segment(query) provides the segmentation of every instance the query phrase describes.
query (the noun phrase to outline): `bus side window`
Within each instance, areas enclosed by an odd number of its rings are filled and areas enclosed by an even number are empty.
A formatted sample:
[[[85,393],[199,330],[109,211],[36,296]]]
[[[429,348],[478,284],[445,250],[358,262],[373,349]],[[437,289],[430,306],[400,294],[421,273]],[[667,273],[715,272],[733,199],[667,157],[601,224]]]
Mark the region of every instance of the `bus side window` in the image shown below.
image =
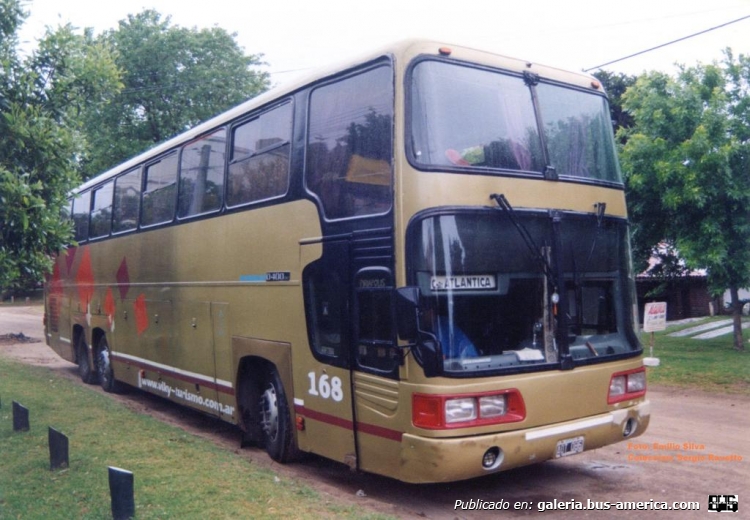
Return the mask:
[[[311,93],[307,153],[306,178],[307,187],[321,201],[326,219],[337,219],[386,213],[391,208],[392,190],[392,134],[394,97],[392,71],[390,66],[379,66],[358,74],[317,88]]]
[[[286,103],[234,128],[232,135],[232,148],[228,174],[227,205],[231,207],[262,201],[283,196],[287,193],[289,184],[289,157],[291,148],[292,118],[292,103]]]
[[[93,238],[108,236],[111,230],[112,216],[113,192],[114,183],[111,181],[98,188],[93,191],[93,196],[90,225],[89,236]]]
[[[130,171],[119,177],[115,181],[113,217],[113,232],[118,233],[137,228],[140,204],[141,186],[141,170],[139,168]]]
[[[224,189],[224,164],[226,144],[226,132],[223,128],[218,131],[190,143],[183,148],[180,165],[178,207],[178,217],[182,218],[216,211],[221,208]]]
[[[91,192],[88,191],[79,195],[74,199],[73,206],[74,235],[76,241],[81,242],[87,240],[89,235],[89,217],[91,197]]]
[[[141,226],[148,226],[171,221],[174,217],[176,203],[175,190],[177,174],[177,154],[173,153],[157,162],[153,163],[146,167],[146,186],[142,196],[141,221]]]

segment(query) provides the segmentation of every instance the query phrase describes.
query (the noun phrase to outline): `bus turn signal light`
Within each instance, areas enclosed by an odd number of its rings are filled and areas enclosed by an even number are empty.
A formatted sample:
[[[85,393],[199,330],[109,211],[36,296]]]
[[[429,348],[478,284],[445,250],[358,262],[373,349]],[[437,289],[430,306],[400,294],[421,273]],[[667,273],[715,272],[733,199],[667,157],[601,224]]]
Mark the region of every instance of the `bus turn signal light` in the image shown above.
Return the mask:
[[[490,392],[478,394],[465,394],[449,396],[445,395],[421,394],[414,394],[412,401],[412,419],[414,426],[427,429],[451,429],[521,421],[525,419],[525,405],[520,392],[516,389],[509,389],[498,392]]]

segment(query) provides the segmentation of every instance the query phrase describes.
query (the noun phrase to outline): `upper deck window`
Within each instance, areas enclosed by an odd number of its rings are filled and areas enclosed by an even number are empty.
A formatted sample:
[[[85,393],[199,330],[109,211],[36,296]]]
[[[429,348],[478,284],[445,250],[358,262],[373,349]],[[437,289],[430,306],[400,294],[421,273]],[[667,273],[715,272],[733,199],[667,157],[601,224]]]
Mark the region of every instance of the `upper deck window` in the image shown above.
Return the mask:
[[[393,74],[390,66],[380,66],[317,88],[311,93],[307,148],[306,185],[321,201],[325,217],[330,220],[386,213],[391,207],[392,177]]]
[[[560,176],[580,177],[615,182],[622,182],[615,153],[610,115],[605,99],[601,96],[548,84],[541,83],[537,86],[540,109],[544,122],[545,139],[549,152],[551,162]]]
[[[107,236],[111,232],[113,193],[114,183],[111,181],[93,191],[93,200],[91,212],[90,231],[90,238],[94,238]]]
[[[146,169],[146,188],[143,194],[142,203],[141,226],[148,226],[171,221],[174,217],[176,203],[175,190],[177,175],[177,154],[173,153],[157,162],[150,164]]]
[[[209,135],[196,140],[190,143],[183,148],[180,167],[180,181],[178,207],[178,217],[182,218],[206,213],[219,210],[222,205],[224,180],[224,163],[226,143],[226,131],[222,129]]]
[[[128,231],[136,228],[138,224],[138,217],[140,204],[141,186],[141,169],[137,168],[126,173],[118,177],[115,182],[114,203],[113,233],[118,233]]]
[[[491,70],[425,59],[414,66],[410,78],[410,159],[415,166],[430,169],[483,172],[541,174],[555,171],[557,176],[621,183],[606,100],[599,94],[539,81],[528,81],[522,76]]]
[[[285,103],[235,127],[232,134],[231,161],[229,165],[227,197],[227,205],[231,207],[262,201],[282,196],[287,193],[289,184],[289,157],[291,148],[292,118],[292,103]]]
[[[89,217],[91,197],[91,191],[78,194],[75,199],[74,197],[73,206],[74,236],[76,241],[80,242],[88,239],[89,233]]]

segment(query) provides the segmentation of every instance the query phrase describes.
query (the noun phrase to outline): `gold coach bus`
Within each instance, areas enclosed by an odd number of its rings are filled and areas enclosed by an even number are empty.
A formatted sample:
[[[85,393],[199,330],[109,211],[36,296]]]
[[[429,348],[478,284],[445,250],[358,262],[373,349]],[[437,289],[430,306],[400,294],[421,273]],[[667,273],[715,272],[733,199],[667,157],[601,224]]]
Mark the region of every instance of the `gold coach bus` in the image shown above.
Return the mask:
[[[415,483],[466,479],[597,448],[642,434],[650,421],[641,348],[638,340],[625,199],[605,93],[594,78],[475,50],[410,40],[298,83],[263,94],[83,184],[73,192],[70,211],[78,244],[59,255],[47,285],[46,320],[47,344],[77,366],[83,380],[113,392],[123,382],[239,425],[245,442],[264,446],[272,458],[283,463],[306,451],[346,463],[353,468]]]

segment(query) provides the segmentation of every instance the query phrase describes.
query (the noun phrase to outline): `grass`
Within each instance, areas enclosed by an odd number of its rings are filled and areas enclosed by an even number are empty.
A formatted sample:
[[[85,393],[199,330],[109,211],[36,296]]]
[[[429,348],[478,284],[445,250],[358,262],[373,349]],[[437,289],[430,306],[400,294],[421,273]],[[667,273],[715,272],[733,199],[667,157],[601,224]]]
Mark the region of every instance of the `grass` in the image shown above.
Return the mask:
[[[47,519],[63,518],[106,519],[112,518],[107,466],[114,466],[132,471],[135,478],[136,519],[178,518],[182,519],[277,518],[385,518],[381,515],[365,513],[351,505],[336,503],[292,479],[277,476],[270,470],[254,466],[249,461],[196,436],[147,416],[137,414],[109,397],[54,374],[44,368],[27,366],[0,358],[0,454],[0,518]],[[63,470],[49,471],[48,425],[70,437],[70,467]],[[12,400],[29,408],[31,429],[27,432],[12,432]]]
[[[137,519],[190,518],[385,518],[375,513],[367,514],[351,505],[335,502],[293,479],[281,477],[207,441],[148,416],[139,415],[107,396],[41,368],[24,365],[0,358],[0,518],[47,519],[64,518],[111,519],[107,471],[109,465],[134,471],[136,512]],[[733,350],[731,333],[712,340],[668,337],[669,333],[706,322],[706,320],[668,329],[655,335],[654,356],[660,359],[660,367],[648,368],[650,384],[696,388],[712,392],[730,392],[750,395],[750,344],[746,353]],[[50,472],[47,439],[47,426],[52,426],[70,438],[70,468]],[[30,432],[13,433],[11,403],[14,399],[30,409]],[[642,335],[646,356],[649,352],[650,335]]]
[[[649,383],[669,386],[692,387],[711,392],[724,392],[750,395],[750,345],[747,341],[748,329],[744,331],[746,351],[740,352],[733,349],[732,333],[712,339],[701,340],[688,337],[670,338],[668,334],[691,327],[728,318],[723,316],[715,318],[710,318],[692,323],[669,327],[666,331],[655,333],[653,355],[660,359],[660,366],[648,369]],[[641,338],[645,355],[649,356],[650,334],[643,334]]]

